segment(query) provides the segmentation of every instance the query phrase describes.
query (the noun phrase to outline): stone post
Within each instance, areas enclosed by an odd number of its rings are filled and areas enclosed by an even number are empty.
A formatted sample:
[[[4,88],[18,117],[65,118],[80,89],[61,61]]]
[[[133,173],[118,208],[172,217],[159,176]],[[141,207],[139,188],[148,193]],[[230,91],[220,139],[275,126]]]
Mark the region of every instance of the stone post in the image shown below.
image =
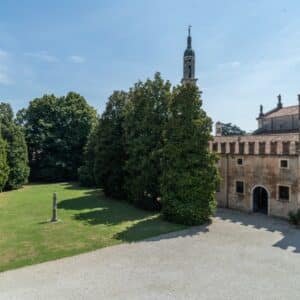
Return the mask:
[[[53,193],[53,198],[52,213],[52,217],[51,222],[55,222],[59,221],[57,219],[57,194],[55,193]]]

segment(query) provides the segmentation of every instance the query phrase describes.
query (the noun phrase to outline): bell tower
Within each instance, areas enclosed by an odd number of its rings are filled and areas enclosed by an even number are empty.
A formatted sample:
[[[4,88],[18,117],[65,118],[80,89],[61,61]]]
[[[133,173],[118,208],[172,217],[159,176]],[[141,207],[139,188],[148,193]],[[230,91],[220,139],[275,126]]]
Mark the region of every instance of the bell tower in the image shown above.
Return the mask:
[[[183,62],[183,73],[182,84],[188,83],[192,83],[195,84],[197,80],[195,77],[195,54],[192,48],[191,25],[190,27],[189,25],[188,32],[187,43],[187,47],[184,53]]]

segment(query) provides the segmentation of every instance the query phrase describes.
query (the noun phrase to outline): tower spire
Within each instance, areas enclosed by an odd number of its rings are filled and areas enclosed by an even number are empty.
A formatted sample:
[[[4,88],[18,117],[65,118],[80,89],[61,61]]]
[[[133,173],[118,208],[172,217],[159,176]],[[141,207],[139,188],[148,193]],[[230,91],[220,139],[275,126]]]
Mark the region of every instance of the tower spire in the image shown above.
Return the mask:
[[[191,31],[191,27],[193,26],[189,25],[188,27],[188,31],[187,44],[187,49],[191,49],[192,48],[192,44]]]
[[[195,54],[192,48],[191,25],[189,25],[188,28],[187,47],[184,53],[183,64],[183,74],[182,83],[184,84],[188,82],[191,83],[195,83],[197,79],[195,77]]]

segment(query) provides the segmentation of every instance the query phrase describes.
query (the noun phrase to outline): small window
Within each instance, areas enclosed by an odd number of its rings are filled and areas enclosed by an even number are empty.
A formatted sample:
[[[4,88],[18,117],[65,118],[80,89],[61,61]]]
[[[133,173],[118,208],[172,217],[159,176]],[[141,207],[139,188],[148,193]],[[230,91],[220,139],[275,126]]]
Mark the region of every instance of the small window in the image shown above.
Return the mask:
[[[282,145],[282,153],[285,154],[289,154],[290,144],[290,142],[283,142]]]
[[[221,143],[221,153],[224,154],[226,153],[226,143]]]
[[[290,195],[290,188],[287,186],[278,186],[279,192],[278,190],[279,196],[279,200],[284,201],[289,201]]]
[[[259,142],[259,154],[265,154],[266,143],[264,142]]]
[[[252,155],[254,154],[255,144],[254,142],[250,142],[248,143],[249,151],[248,149],[249,154],[253,154]]]
[[[280,168],[285,168],[285,169],[289,167],[288,164],[288,160],[284,159],[281,159],[280,162]]]
[[[239,143],[239,154],[244,154],[244,150],[245,146],[244,148],[244,142],[240,142],[242,143]]]
[[[238,158],[237,161],[237,165],[243,165],[243,159],[242,158]]]
[[[220,183],[219,182],[216,186],[216,192],[220,192],[221,191],[220,187]]]
[[[218,143],[213,143],[213,151],[216,152],[218,151]]]
[[[277,142],[271,142],[270,145],[271,150],[270,148],[270,150],[271,154],[276,155],[277,153]]]
[[[235,152],[235,142],[231,142],[230,145],[230,154],[234,154]]]
[[[299,142],[295,142],[295,149],[298,153],[300,149],[299,150],[300,143]]]
[[[243,194],[244,192],[244,182],[240,181],[236,181],[236,193]]]

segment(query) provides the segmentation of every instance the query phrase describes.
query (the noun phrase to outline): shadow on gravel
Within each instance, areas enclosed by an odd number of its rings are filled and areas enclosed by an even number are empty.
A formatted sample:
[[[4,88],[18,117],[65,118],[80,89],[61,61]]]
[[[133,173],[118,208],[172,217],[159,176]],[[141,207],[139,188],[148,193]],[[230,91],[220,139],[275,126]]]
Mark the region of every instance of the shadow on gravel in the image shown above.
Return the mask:
[[[153,242],[168,239],[172,239],[180,237],[189,237],[209,232],[209,223],[199,226],[190,227],[186,229],[182,229],[182,226],[178,225],[178,231],[174,231],[169,233],[164,233],[163,229],[164,227],[162,223],[166,221],[161,221],[161,226],[158,225],[156,218],[148,219],[140,222],[128,228],[124,231],[116,234],[115,238],[124,241],[129,242],[133,242],[142,240],[144,241]],[[148,237],[152,235],[154,237]]]
[[[228,221],[242,225],[252,227],[261,230],[266,230],[272,232],[280,232],[283,236],[281,240],[272,245],[274,247],[278,247],[282,249],[286,250],[290,247],[291,252],[300,253],[300,230],[291,225],[285,220],[268,216],[262,214],[258,214],[254,213],[249,214],[228,209],[218,209],[216,217],[223,220]]]

